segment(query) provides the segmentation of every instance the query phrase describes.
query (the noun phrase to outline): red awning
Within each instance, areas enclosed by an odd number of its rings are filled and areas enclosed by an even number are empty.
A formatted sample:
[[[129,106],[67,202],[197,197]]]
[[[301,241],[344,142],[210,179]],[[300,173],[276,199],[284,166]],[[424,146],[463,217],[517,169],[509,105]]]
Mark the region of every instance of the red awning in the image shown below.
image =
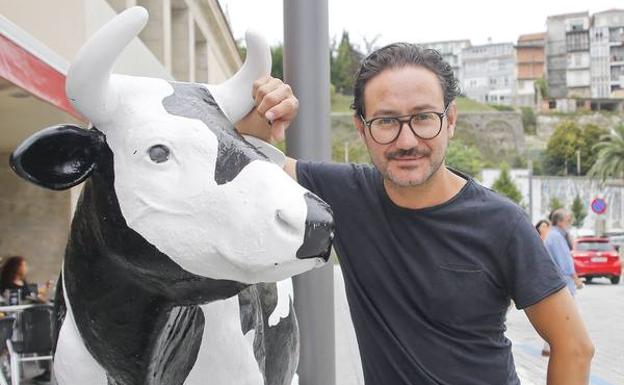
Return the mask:
[[[85,120],[73,107],[65,95],[65,74],[42,58],[36,55],[18,42],[19,39],[9,36],[0,27],[0,77],[5,79],[28,92],[70,114],[80,120]],[[28,35],[20,30],[14,29],[13,33],[17,32]],[[34,40],[31,36],[26,36],[27,39]]]

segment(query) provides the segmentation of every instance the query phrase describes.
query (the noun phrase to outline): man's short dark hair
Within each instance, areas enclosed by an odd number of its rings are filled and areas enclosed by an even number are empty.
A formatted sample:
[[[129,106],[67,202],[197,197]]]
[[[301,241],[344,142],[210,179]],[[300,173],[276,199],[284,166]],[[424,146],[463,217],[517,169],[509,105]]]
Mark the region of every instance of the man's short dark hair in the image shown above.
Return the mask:
[[[357,116],[365,116],[364,105],[364,90],[367,82],[374,77],[386,69],[391,68],[398,68],[410,65],[423,67],[434,73],[438,78],[444,94],[444,107],[448,106],[460,93],[459,84],[449,63],[445,61],[438,51],[431,49],[425,49],[414,44],[408,43],[393,43],[377,50],[373,52],[364,59],[355,77],[354,88],[354,100],[351,106]]]

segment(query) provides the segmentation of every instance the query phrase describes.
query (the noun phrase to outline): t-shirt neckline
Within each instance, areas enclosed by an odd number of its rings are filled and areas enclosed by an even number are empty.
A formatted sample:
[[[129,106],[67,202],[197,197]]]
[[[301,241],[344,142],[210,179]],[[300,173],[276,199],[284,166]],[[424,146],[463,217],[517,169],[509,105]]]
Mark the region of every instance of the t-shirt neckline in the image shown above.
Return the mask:
[[[449,167],[446,167],[453,173],[466,180],[466,182],[459,192],[448,200],[437,205],[415,209],[411,208],[402,207],[393,202],[385,189],[384,183],[384,179],[381,173],[375,168],[377,178],[376,185],[379,194],[382,198],[382,201],[389,207],[397,211],[405,213],[423,213],[438,210],[446,207],[452,204],[463,196],[466,191],[473,185],[474,181],[471,177],[459,171]]]

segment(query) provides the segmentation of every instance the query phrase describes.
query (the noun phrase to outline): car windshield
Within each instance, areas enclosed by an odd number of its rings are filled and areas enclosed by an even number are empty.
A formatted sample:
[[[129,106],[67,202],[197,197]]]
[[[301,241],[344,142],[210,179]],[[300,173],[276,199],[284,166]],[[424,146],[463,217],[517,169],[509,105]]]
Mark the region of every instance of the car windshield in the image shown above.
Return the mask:
[[[607,251],[614,250],[614,248],[610,243],[606,242],[590,241],[586,241],[588,242],[581,242],[577,243],[577,250],[584,251]]]

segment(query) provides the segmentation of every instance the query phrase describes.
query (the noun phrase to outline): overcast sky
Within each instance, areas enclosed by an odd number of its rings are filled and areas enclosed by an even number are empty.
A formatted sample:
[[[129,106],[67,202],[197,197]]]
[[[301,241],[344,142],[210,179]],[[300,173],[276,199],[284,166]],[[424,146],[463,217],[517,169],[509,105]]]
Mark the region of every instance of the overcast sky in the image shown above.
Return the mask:
[[[338,39],[343,30],[348,30],[354,43],[361,43],[363,38],[370,41],[378,35],[377,46],[396,41],[420,42],[446,40],[469,39],[473,45],[487,43],[489,37],[494,42],[515,42],[520,34],[545,31],[546,16],[565,13],[588,11],[592,13],[614,8],[624,8],[624,0],[445,0],[416,1],[412,0],[329,0],[329,35]],[[236,39],[243,38],[246,28],[253,27],[264,33],[273,45],[283,41],[283,0],[219,0],[230,21]]]

